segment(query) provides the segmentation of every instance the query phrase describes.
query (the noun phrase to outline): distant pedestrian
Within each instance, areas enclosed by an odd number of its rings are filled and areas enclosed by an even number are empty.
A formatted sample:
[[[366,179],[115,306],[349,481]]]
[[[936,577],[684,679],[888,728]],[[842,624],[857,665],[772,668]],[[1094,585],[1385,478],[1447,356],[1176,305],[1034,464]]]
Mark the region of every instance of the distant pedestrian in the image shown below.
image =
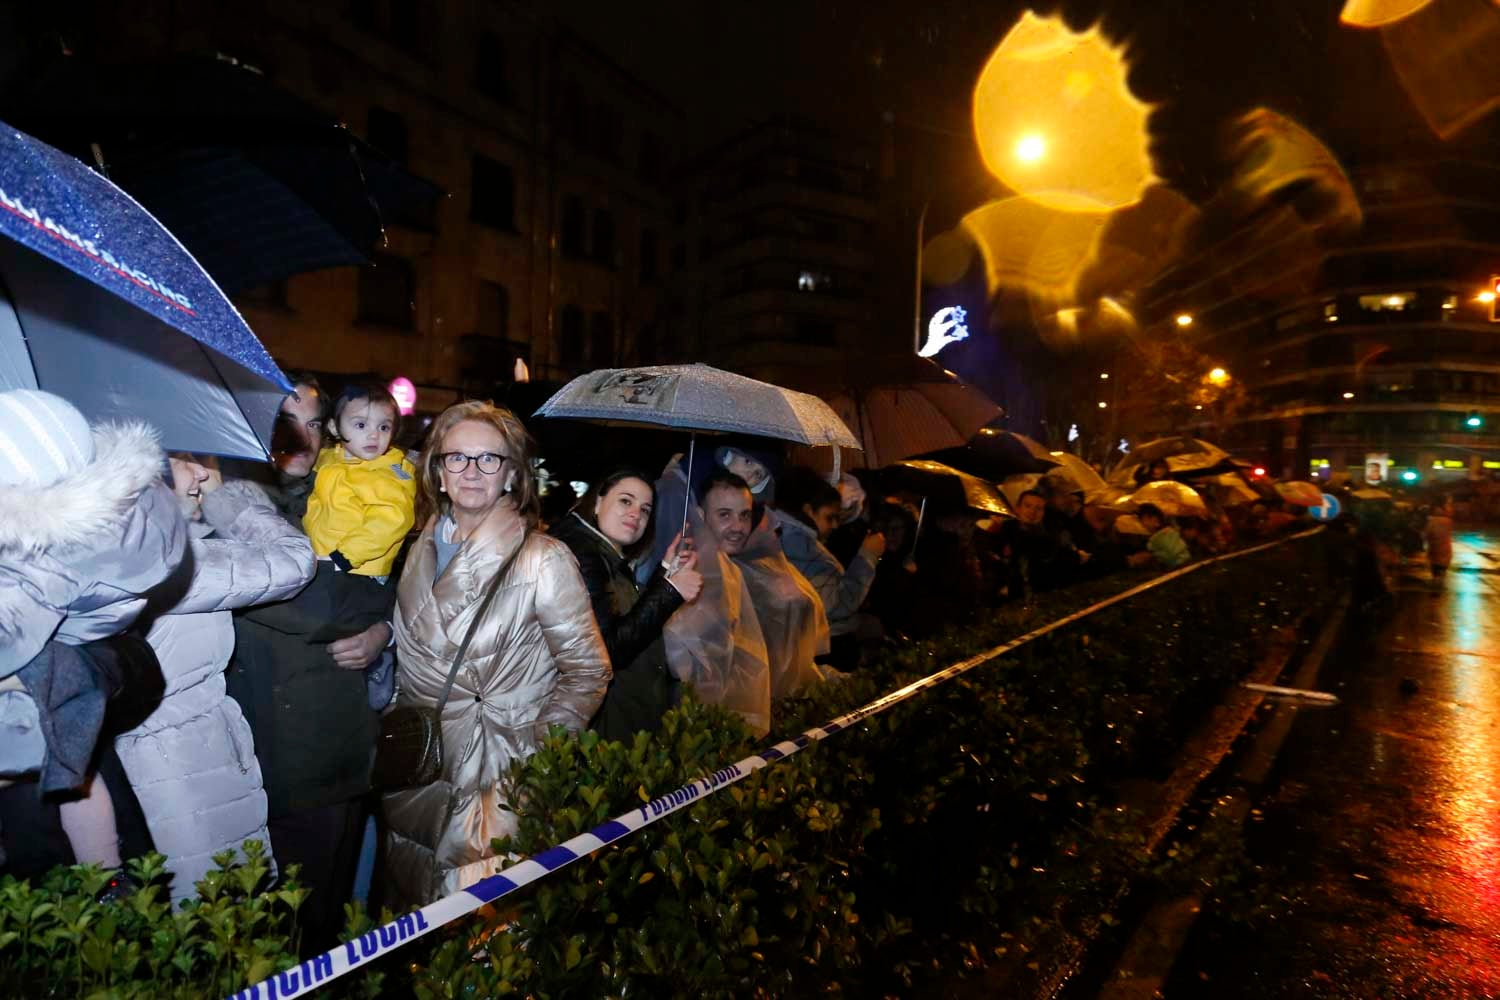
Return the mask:
[[[1440,505],[1434,508],[1427,520],[1425,531],[1428,558],[1432,577],[1440,586],[1443,582],[1452,559],[1453,504],[1452,496],[1443,499]]]

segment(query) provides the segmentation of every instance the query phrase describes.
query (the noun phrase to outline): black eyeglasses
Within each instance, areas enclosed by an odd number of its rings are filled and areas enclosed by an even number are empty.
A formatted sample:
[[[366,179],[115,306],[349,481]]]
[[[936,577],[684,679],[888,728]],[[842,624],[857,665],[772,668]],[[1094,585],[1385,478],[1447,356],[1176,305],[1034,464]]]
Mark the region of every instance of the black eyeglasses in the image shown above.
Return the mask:
[[[489,452],[473,455],[455,451],[440,454],[439,457],[445,470],[451,474],[460,475],[466,472],[471,462],[475,464],[483,475],[495,475],[509,456]]]

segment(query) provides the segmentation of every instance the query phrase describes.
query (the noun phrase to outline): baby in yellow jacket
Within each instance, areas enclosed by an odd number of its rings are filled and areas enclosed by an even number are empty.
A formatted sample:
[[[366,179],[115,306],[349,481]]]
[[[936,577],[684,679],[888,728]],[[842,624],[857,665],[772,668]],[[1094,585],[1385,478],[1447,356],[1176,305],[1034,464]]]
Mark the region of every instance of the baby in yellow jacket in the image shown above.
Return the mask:
[[[387,389],[375,384],[355,384],[345,389],[336,402],[333,416],[335,445],[321,450],[316,465],[316,478],[302,525],[320,559],[330,559],[341,571],[384,580],[390,573],[403,540],[413,526],[416,489],[415,470],[400,448],[390,445],[399,427],[399,408]]]

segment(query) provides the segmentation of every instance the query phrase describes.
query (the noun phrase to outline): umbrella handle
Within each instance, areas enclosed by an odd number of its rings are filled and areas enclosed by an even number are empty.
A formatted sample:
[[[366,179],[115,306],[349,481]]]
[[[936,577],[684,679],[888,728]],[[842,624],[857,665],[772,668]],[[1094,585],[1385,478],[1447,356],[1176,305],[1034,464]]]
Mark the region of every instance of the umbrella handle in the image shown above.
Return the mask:
[[[690,437],[690,445],[687,470],[687,488],[685,493],[681,527],[679,533],[679,538],[685,538],[688,521],[688,506],[692,502],[693,484],[693,470],[695,455],[696,434],[692,433]]]
[[[841,448],[837,445],[832,445],[833,454],[832,471],[830,479],[830,483],[836,487],[838,486],[841,476]]]

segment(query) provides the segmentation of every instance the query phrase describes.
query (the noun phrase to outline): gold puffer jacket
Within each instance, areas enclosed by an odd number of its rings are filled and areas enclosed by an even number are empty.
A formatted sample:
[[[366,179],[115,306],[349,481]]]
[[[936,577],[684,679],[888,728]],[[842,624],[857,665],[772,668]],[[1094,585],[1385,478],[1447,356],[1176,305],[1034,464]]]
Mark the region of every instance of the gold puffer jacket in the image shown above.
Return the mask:
[[[450,667],[488,585],[512,551],[521,548],[475,633],[442,714],[443,774],[434,784],[385,794],[383,804],[388,823],[386,865],[392,907],[423,905],[494,873],[501,865],[491,849],[491,840],[515,832],[515,816],[501,805],[509,799],[505,783],[511,763],[535,753],[550,724],[581,732],[600,705],[612,674],[606,650],[574,557],[563,543],[537,531],[528,532],[518,513],[498,505],[437,577],[436,518],[429,521],[411,551],[399,583],[395,627],[398,661],[398,704],[430,708],[437,704]]]

